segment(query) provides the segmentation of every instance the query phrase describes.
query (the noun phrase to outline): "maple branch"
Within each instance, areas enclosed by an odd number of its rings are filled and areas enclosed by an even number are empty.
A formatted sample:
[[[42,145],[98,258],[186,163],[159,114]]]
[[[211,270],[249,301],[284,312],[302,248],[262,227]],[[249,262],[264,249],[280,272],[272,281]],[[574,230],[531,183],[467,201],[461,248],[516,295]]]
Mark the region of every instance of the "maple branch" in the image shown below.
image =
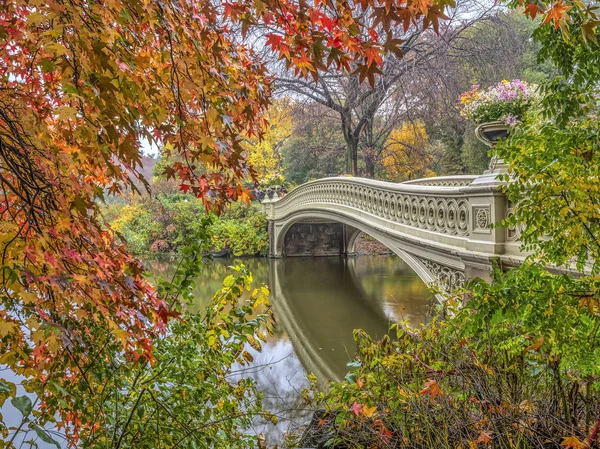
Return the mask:
[[[119,439],[115,445],[115,449],[119,449],[127,432],[127,429],[131,422],[134,414],[137,409],[144,394],[148,390],[144,387],[141,391],[132,409],[129,414],[128,418],[121,432]]]

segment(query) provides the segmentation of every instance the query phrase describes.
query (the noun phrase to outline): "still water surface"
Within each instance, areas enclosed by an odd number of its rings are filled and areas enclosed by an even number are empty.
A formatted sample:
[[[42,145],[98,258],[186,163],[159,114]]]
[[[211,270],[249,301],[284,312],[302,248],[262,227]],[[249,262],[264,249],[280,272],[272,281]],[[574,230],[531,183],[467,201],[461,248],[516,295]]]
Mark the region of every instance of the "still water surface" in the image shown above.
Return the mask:
[[[229,272],[229,266],[243,263],[252,273],[256,285],[267,284],[271,290],[271,303],[278,323],[274,334],[264,346],[261,354],[251,350],[255,360],[241,375],[254,377],[260,390],[265,394],[265,406],[280,417],[280,424],[274,427],[257,421],[255,432],[265,434],[270,444],[279,441],[291,418],[300,418],[310,413],[303,408],[300,392],[307,384],[307,373],[314,373],[321,382],[342,379],[348,370],[346,365],[354,355],[353,329],[363,329],[374,337],[382,337],[393,323],[407,320],[413,327],[424,323],[433,300],[425,285],[411,268],[396,256],[362,256],[353,258],[293,258],[273,260],[265,259],[215,259],[206,266],[196,284],[196,305],[200,308],[209,303],[213,295],[221,286],[222,281]],[[174,262],[150,261],[148,265],[152,272],[168,279],[175,270]]]

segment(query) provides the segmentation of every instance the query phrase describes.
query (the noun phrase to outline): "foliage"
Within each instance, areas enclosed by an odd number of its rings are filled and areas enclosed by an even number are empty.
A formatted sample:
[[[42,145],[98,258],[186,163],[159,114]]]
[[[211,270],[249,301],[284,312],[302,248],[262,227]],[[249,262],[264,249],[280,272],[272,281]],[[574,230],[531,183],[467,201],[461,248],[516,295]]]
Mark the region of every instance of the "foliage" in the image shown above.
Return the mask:
[[[171,195],[143,196],[144,197],[129,196],[126,203],[115,203],[108,206],[107,216],[112,216],[111,227],[123,237],[129,250],[136,254],[178,253],[185,247],[187,241],[206,225],[211,251],[226,251],[237,256],[263,254],[267,247],[266,218],[254,205],[250,206],[237,202],[227,207],[220,216],[205,213],[202,202],[186,195],[175,194]]]
[[[119,333],[120,341],[104,338],[67,392],[54,377],[44,384],[28,383],[29,391],[34,391],[42,399],[40,411],[33,411],[33,405],[27,396],[15,397],[15,386],[7,382],[0,382],[0,407],[10,396],[13,405],[23,414],[22,426],[11,434],[4,433],[7,448],[12,448],[18,434],[34,431],[40,439],[60,447],[49,425],[56,422],[69,442],[88,448],[222,447],[250,447],[257,438],[247,431],[256,416],[275,419],[262,410],[261,399],[252,379],[241,377],[235,382],[231,380],[232,370],[237,370],[252,359],[246,345],[260,351],[261,343],[272,330],[273,322],[268,300],[268,289],[264,286],[251,292],[252,275],[241,265],[223,280],[223,288],[215,294],[213,301],[204,311],[192,312],[194,280],[203,264],[200,254],[206,247],[207,232],[201,231],[186,243],[182,258],[171,281],[159,281],[158,291],[178,314],[178,319],[170,322],[166,334],[154,341],[153,362],[141,361],[135,364],[121,349],[121,341],[128,336]],[[97,326],[98,338],[105,332],[101,326]],[[60,408],[59,416],[49,412]]]
[[[482,282],[472,285],[471,297],[465,307],[460,296],[450,302],[450,318],[435,320],[423,328],[412,330],[405,324],[391,326],[390,335],[376,342],[361,331],[355,331],[357,354],[346,380],[332,385],[329,394],[314,392],[313,396],[326,411],[301,446],[346,448],[393,447],[424,448],[491,447],[539,448],[564,446],[566,441],[579,441],[582,447],[592,441],[590,436],[600,413],[598,360],[600,312],[597,299],[588,298],[580,283],[570,277],[550,275],[542,265],[529,265],[524,269],[515,270],[504,275],[499,272],[493,285]]]
[[[428,153],[427,142],[428,138],[423,122],[417,122],[415,123],[403,123],[401,127],[392,131],[386,142],[386,148],[383,154],[382,165],[382,178],[392,181],[404,181],[426,177],[435,176],[435,172],[431,170],[433,159],[432,155]]]
[[[106,215],[112,228],[122,236],[127,243],[128,249],[137,255],[149,252],[176,252],[182,247],[184,243],[202,227],[205,214],[204,207],[201,201],[189,196],[175,193],[171,195],[143,196],[131,195],[126,197],[125,202],[111,203],[106,208]]]
[[[344,163],[345,145],[343,136],[338,124],[325,108],[315,103],[295,104],[293,110],[293,132],[291,136],[282,148],[284,173],[286,179],[295,184],[300,184],[312,179],[316,179],[328,176],[337,175],[344,172]]]
[[[246,145],[248,149],[248,163],[252,166],[256,173],[258,183],[262,186],[270,182],[274,174],[282,171],[281,148],[290,137],[292,130],[291,114],[292,106],[287,98],[273,102],[266,114],[270,124],[261,139],[256,138],[247,141]]]
[[[498,147],[499,155],[511,161],[511,176],[517,181],[506,190],[510,198],[516,200],[515,215],[510,219],[511,226],[521,223],[535,223],[535,226],[528,226],[521,232],[521,240],[528,248],[539,247],[539,254],[543,261],[550,261],[559,265],[576,262],[578,270],[589,269],[593,275],[599,272],[600,249],[599,242],[598,212],[600,187],[597,174],[600,166],[600,157],[597,150],[600,136],[600,127],[596,114],[571,120],[564,128],[552,121],[541,121],[534,117],[517,129],[515,136]],[[551,239],[543,237],[551,234]]]
[[[514,126],[523,116],[528,111],[531,106],[536,104],[538,100],[536,93],[537,86],[533,85],[529,85],[525,82],[520,80],[514,80],[510,81],[504,80],[495,85],[485,90],[481,90],[479,85],[473,85],[470,91],[463,93],[460,97],[461,115],[472,120],[478,124],[499,120],[510,126]]]
[[[208,230],[211,236],[211,248],[216,251],[226,250],[235,256],[248,255],[266,255],[268,248],[267,223],[266,217],[261,213],[251,207],[244,209],[245,213],[229,218],[224,218],[215,220]]]
[[[452,77],[460,93],[470,88],[471,84],[477,84],[489,86],[502,79],[521,79],[530,84],[541,84],[548,81],[558,74],[556,66],[549,61],[539,61],[537,56],[540,49],[540,43],[532,39],[532,34],[540,25],[540,19],[533,20],[523,13],[523,8],[513,9],[501,8],[486,20],[476,23],[463,33],[463,38],[459,45],[452,54],[454,61],[450,60],[450,67],[445,68],[455,71]]]
[[[593,21],[595,10],[578,5],[560,4],[550,8],[555,14],[552,27],[549,23],[535,31],[534,38],[541,44],[540,59],[550,60],[564,73],[542,87],[542,112],[531,114],[515,132],[512,138],[498,146],[498,154],[511,162],[510,174],[517,182],[511,184],[507,190],[508,197],[516,204],[514,215],[508,224],[536,222],[536,226],[527,227],[522,233],[521,240],[529,247],[538,247],[541,260],[561,264],[576,263],[578,270],[589,269],[591,274],[598,274],[598,242],[597,209],[599,189],[597,175],[600,165],[598,158],[598,99],[595,85],[600,79],[597,62],[599,53],[595,35],[598,24]],[[551,234],[551,240],[544,237]]]

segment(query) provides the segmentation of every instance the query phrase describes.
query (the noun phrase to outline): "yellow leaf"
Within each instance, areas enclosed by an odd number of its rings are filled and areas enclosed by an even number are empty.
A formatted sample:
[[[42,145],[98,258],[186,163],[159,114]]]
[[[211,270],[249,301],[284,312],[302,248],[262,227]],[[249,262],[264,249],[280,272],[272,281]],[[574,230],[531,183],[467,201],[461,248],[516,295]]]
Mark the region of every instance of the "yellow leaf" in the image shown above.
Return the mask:
[[[0,338],[1,338],[13,332],[18,327],[17,323],[5,321],[4,319],[0,319]]]
[[[223,284],[223,285],[226,289],[227,288],[231,287],[234,283],[235,279],[234,276],[230,275],[229,275],[224,279]]]
[[[362,414],[367,418],[369,418],[376,414],[377,408],[376,406],[370,407],[369,407],[365,405],[362,409]]]
[[[217,349],[217,338],[214,331],[210,330],[212,331],[207,332],[207,343],[209,347],[213,349]]]
[[[56,56],[60,56],[64,55],[68,53],[68,49],[60,43],[55,42],[45,46],[45,50],[48,50],[53,52]]]
[[[62,106],[58,108],[57,107],[56,112],[57,114],[59,119],[62,120],[69,118],[75,117],[77,111],[75,108],[67,106]]]

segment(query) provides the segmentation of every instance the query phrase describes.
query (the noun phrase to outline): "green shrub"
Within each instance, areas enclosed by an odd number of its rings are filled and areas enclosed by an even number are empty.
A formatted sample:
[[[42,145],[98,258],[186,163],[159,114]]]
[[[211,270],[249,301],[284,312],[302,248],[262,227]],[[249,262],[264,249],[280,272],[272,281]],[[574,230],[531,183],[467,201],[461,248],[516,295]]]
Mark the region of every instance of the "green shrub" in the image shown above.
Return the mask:
[[[599,425],[600,403],[600,306],[597,298],[588,292],[597,291],[597,279],[575,279],[548,273],[542,265],[526,264],[505,274],[497,272],[495,283],[473,282],[466,305],[462,296],[451,299],[444,318],[436,319],[420,329],[410,329],[406,324],[394,325],[389,335],[376,342],[362,331],[355,331],[357,354],[351,365],[354,369],[344,381],[330,384],[330,393],[312,392],[318,407],[325,409],[320,418],[321,426],[313,426],[300,447],[371,448],[476,448],[480,447],[509,448],[591,447],[595,427]]]
[[[209,227],[208,232],[212,237],[211,241],[213,249],[217,251],[228,250],[235,256],[246,255],[264,255],[268,247],[267,225],[266,218],[262,213],[246,211],[246,217],[236,218],[224,218],[217,220]]]
[[[202,202],[188,195],[178,194],[166,194],[155,197],[130,197],[127,202],[112,203],[104,207],[105,217],[115,231],[123,237],[131,251],[136,254],[178,252],[185,247],[185,243],[202,228],[203,222],[207,217]],[[265,255],[268,245],[268,240],[265,217],[260,211],[258,202],[249,205],[234,203],[227,208],[221,216],[211,216],[213,224],[208,227],[213,250],[218,251],[225,250],[234,255]]]

